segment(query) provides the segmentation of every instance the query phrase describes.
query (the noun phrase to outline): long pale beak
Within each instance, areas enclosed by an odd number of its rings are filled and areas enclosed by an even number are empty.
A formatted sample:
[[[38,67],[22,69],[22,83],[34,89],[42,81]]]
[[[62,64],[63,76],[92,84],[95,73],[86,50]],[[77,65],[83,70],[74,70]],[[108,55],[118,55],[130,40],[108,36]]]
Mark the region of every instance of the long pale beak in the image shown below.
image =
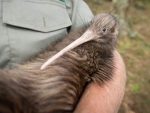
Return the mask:
[[[58,58],[68,51],[71,50],[76,47],[84,43],[97,38],[97,36],[93,34],[93,32],[89,30],[87,30],[82,36],[73,42],[63,49],[48,60],[41,66],[41,70],[45,69],[47,66],[51,64]]]

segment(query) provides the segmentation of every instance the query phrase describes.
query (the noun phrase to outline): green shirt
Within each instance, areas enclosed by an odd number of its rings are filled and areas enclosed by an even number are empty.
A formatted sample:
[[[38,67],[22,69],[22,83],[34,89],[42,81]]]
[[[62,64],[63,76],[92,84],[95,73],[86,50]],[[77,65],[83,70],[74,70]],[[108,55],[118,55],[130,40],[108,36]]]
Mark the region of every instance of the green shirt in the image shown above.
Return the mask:
[[[39,53],[50,44],[57,39],[65,37],[68,33],[68,29],[71,30],[87,24],[93,17],[93,15],[89,8],[85,3],[84,1],[80,0],[0,0],[0,67],[3,68],[7,68],[11,66],[16,63],[21,63],[28,59],[32,56]]]

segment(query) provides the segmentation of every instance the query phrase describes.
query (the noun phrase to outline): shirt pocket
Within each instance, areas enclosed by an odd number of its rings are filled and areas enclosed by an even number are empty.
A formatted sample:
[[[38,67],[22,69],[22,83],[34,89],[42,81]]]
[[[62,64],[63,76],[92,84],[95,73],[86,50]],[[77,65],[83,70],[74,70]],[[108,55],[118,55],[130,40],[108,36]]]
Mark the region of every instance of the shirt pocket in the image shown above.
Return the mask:
[[[44,32],[48,32],[56,30],[67,27],[72,25],[72,24],[66,9],[65,3],[59,0],[3,0],[3,23],[10,25],[34,30]]]

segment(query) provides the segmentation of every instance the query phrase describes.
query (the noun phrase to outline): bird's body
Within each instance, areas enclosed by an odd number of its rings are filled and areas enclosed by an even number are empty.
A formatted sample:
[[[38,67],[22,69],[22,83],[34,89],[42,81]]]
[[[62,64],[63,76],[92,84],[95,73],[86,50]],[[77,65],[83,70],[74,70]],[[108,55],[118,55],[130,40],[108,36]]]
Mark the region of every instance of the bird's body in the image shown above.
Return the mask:
[[[8,70],[0,70],[0,113],[61,113],[72,113],[86,86],[90,81],[94,81],[101,85],[107,81],[111,79],[111,74],[112,76],[114,66],[113,63],[113,53],[117,35],[115,34],[118,29],[118,24],[116,19],[112,16],[108,14],[104,13],[98,15],[92,20],[87,29],[83,28],[77,30],[71,33],[65,38],[57,42],[40,54],[35,58],[27,62],[22,65],[16,66],[15,68]],[[92,31],[93,34],[87,35],[95,38],[82,43],[81,44],[65,53],[60,57],[56,60],[44,70],[40,70],[40,67],[47,59],[55,54],[63,48],[87,32],[88,31]]]

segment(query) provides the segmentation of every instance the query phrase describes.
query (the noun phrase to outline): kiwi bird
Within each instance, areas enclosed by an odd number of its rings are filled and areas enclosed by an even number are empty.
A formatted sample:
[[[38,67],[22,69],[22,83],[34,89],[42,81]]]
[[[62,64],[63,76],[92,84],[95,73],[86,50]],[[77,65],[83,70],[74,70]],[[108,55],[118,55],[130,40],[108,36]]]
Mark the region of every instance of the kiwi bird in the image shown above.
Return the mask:
[[[117,19],[113,16],[107,13],[103,13],[95,16],[86,28],[80,28],[72,32],[66,37],[56,42],[34,58],[21,65],[17,65],[11,69],[7,70],[0,70],[0,113],[72,113],[76,106],[86,86],[89,82],[93,81],[99,84],[100,86],[104,84],[112,78],[114,66],[113,57],[113,52],[115,48],[115,45],[117,38],[119,26]]]

